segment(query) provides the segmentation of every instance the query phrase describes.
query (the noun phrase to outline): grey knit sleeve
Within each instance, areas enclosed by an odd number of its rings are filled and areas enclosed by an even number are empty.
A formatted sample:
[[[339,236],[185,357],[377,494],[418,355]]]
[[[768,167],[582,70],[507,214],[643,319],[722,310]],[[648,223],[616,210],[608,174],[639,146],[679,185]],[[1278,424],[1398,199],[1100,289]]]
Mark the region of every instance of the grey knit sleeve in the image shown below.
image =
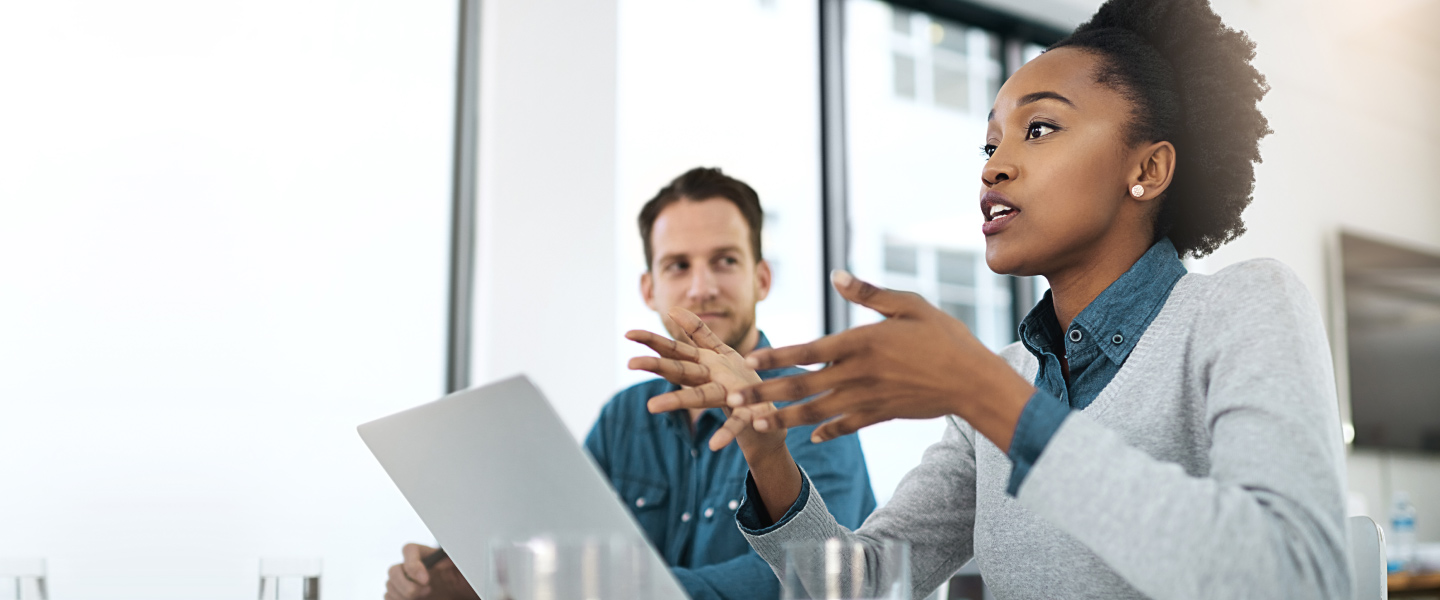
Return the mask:
[[[865,545],[869,554],[875,554],[885,539],[906,540],[910,543],[914,597],[923,598],[956,572],[973,554],[973,538],[976,498],[974,432],[966,423],[952,417],[947,419],[947,427],[942,439],[926,450],[920,465],[905,475],[891,500],[872,514],[858,530],[852,532],[837,524],[825,507],[823,499],[813,488],[803,508],[786,523],[761,535],[752,535],[742,530],[751,544],[779,575],[783,569],[785,544],[800,541],[817,541],[835,537]],[[866,583],[880,580],[880,573],[866,573]],[[870,569],[880,568],[876,560],[867,560]]]

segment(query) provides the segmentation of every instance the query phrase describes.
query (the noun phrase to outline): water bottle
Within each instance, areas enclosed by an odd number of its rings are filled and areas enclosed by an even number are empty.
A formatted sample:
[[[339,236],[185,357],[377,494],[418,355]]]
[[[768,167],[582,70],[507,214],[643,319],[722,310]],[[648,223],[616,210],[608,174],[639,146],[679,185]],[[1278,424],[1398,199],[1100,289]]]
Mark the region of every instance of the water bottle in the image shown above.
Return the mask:
[[[1390,531],[1387,537],[1387,569],[1390,574],[1409,571],[1414,563],[1415,541],[1415,521],[1416,509],[1411,503],[1407,493],[1403,491],[1396,491],[1393,496]]]

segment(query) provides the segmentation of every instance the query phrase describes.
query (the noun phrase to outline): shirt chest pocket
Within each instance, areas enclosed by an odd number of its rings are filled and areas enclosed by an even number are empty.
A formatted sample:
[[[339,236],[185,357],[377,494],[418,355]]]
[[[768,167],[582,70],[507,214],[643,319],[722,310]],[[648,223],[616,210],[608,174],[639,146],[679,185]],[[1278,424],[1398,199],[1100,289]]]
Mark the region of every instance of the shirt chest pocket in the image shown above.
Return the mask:
[[[663,542],[670,502],[668,486],[644,479],[627,477],[619,477],[615,481],[621,500],[631,512],[653,542],[658,545]]]
[[[737,477],[727,477],[723,484],[713,487],[705,500],[704,517],[709,518],[723,519],[727,521],[733,521],[734,516],[745,490],[746,479],[744,474]]]

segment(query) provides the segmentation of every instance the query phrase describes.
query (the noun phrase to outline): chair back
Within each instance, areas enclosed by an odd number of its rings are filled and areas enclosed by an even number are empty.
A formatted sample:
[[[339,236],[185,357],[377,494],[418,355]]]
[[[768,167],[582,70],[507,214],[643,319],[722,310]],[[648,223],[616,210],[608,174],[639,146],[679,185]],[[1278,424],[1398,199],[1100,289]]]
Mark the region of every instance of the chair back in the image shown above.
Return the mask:
[[[1350,546],[1350,559],[1354,575],[1352,599],[1357,600],[1384,600],[1388,598],[1387,577],[1387,567],[1383,532],[1373,520],[1365,516],[1353,516],[1348,519]]]

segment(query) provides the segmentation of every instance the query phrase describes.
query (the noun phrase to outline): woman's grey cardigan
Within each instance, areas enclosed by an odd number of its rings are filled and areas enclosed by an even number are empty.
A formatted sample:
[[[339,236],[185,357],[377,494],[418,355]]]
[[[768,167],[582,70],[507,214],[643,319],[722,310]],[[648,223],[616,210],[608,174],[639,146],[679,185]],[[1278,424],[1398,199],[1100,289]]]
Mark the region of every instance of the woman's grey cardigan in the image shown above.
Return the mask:
[[[892,499],[853,533],[837,525],[816,493],[790,521],[767,530],[745,530],[753,547],[779,572],[786,542],[840,536],[870,544],[883,537],[910,541],[914,598],[923,598],[974,555],[988,587],[1000,598],[1350,598],[1350,579],[1345,521],[1343,453],[1331,357],[1317,305],[1291,270],[1274,260],[1254,260],[1233,265],[1214,275],[1184,275],[1116,377],[1085,410],[1071,414],[1051,439],[1014,498],[1005,493],[1012,464],[1005,454],[961,419],[952,417],[942,440],[928,448],[920,465],[904,477]],[[1033,380],[1037,360],[1017,342],[1000,352],[1021,375]]]

